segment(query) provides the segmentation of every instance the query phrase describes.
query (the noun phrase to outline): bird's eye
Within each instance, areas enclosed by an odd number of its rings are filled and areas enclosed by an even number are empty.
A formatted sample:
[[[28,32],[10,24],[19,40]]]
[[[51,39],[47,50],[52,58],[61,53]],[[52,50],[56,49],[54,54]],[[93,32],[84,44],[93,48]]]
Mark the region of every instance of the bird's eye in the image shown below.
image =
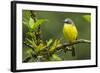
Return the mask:
[[[68,18],[64,20],[64,23],[71,24],[74,22],[70,19]]]
[[[69,21],[67,21],[64,23],[71,24],[71,22]]]

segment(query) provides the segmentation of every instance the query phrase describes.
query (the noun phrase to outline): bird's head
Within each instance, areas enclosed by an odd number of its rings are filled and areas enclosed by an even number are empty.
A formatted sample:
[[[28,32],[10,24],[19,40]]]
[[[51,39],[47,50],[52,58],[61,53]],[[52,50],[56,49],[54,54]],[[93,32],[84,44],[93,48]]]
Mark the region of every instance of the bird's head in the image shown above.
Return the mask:
[[[74,24],[74,23],[70,18],[66,18],[64,21],[65,24]]]

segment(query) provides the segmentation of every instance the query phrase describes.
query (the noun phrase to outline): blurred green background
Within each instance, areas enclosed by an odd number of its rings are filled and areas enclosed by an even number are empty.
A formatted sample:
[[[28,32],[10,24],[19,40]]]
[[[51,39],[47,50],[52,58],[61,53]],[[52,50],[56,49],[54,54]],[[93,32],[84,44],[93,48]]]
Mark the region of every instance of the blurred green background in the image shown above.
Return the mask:
[[[63,32],[63,26],[64,20],[65,18],[69,18],[73,20],[77,28],[78,32],[78,39],[84,39],[91,40],[90,36],[91,38],[91,14],[89,13],[78,13],[72,12],[74,13],[70,12],[61,12],[45,11],[35,11],[37,19],[46,19],[46,22],[41,25],[42,35],[42,39],[45,41],[50,39],[50,38],[54,39],[58,39],[62,38],[62,40],[63,38],[62,43],[65,42],[66,42],[68,41],[64,39]],[[71,53],[70,51],[66,52],[68,53],[58,52],[59,56],[65,60],[79,60],[90,59],[91,57],[91,45],[89,44],[83,43],[79,43],[81,44],[76,44],[75,46],[75,50],[76,54],[75,57],[72,57]],[[23,20],[26,20],[28,22],[29,20],[30,14],[29,10],[23,10]],[[26,29],[25,25],[23,25],[23,42],[25,37],[25,35],[24,35],[27,31],[27,27]],[[27,49],[26,50],[25,46],[23,46],[23,60],[26,56],[26,54],[25,53]]]

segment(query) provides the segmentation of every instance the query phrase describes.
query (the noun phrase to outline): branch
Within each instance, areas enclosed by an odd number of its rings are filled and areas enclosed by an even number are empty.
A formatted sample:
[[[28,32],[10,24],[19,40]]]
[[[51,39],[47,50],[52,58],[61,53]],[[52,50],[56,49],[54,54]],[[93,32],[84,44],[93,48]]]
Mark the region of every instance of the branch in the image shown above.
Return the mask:
[[[65,50],[69,51],[73,51],[73,49],[68,49],[67,45],[68,46],[71,46],[76,44],[83,43],[91,44],[91,42],[92,41],[83,39],[79,39],[74,42],[70,44],[71,43],[64,43],[56,47],[54,51],[51,53],[50,52],[51,55],[56,52],[63,48],[65,48]],[[28,57],[24,59],[23,62],[27,62],[32,58]],[[25,45],[31,48],[33,48],[31,46],[25,43],[24,42]],[[75,54],[75,51],[74,52]],[[73,53],[72,52],[72,54],[73,54]]]
[[[36,20],[36,16],[35,11],[30,10],[32,19],[34,20],[35,23],[37,19]]]
[[[56,52],[56,51],[61,49],[62,48],[66,48],[68,46],[70,46],[81,43],[85,43],[90,44],[92,42],[90,40],[80,39],[76,40],[75,42],[71,43],[64,43],[56,47],[54,51],[53,52],[53,53]],[[65,50],[72,51],[72,50],[67,48],[67,49]]]
[[[41,33],[40,26],[39,24],[36,34],[35,32],[37,43],[38,46],[40,44],[41,36],[40,31]],[[31,12],[31,16],[35,23],[37,22],[37,19],[35,11],[31,11],[33,10],[29,11]]]
[[[65,47],[63,46],[67,47],[65,46],[70,46],[75,44],[84,43],[90,44],[91,43],[90,40],[80,39],[79,39],[74,42],[70,44],[71,43],[65,43],[62,45],[60,45],[56,48]]]

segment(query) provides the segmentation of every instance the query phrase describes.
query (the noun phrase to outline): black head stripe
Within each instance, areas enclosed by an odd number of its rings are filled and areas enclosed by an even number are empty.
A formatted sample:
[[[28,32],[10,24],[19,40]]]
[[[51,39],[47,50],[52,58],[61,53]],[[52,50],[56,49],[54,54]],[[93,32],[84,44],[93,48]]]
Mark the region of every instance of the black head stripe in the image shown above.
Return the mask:
[[[64,21],[64,23],[71,24],[73,24],[73,22],[70,18],[66,18]]]

